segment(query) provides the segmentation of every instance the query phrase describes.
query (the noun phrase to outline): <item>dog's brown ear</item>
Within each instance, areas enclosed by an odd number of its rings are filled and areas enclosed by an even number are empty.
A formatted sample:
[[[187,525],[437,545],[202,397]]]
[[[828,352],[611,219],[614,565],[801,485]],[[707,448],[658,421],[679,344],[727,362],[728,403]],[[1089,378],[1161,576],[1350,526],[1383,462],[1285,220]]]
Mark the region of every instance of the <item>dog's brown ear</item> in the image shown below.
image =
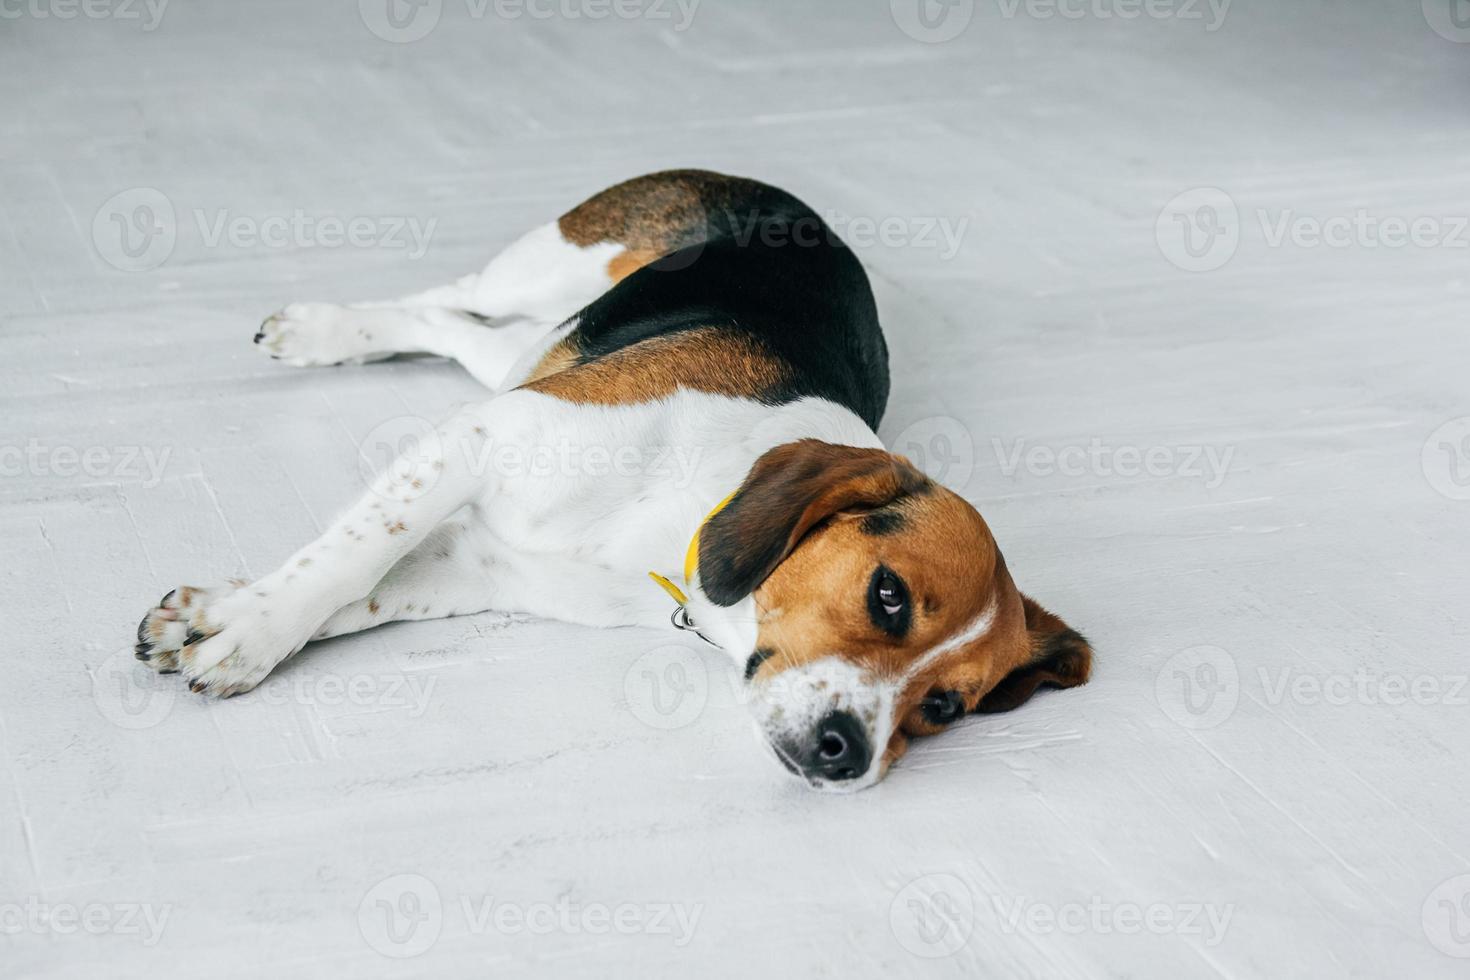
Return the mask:
[[[1092,650],[1086,639],[1060,619],[1023,594],[1026,630],[1030,645],[1030,657],[1023,665],[1013,670],[983,697],[975,709],[977,713],[996,713],[1008,711],[1024,703],[1043,685],[1061,688],[1073,687],[1086,683],[1090,675]]]
[[[776,447],[760,457],[728,505],[708,521],[700,533],[698,568],[701,588],[716,605],[730,606],[751,594],[818,524],[841,511],[875,508],[924,486],[927,479],[905,459],[877,449],[861,449],[808,439]]]

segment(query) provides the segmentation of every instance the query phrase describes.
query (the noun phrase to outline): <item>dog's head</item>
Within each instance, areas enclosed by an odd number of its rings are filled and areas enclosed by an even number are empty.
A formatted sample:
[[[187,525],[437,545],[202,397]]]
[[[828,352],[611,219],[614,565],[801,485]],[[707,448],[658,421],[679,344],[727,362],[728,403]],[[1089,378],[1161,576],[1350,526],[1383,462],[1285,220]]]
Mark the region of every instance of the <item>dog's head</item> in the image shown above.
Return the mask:
[[[1041,685],[1070,687],[1087,681],[1092,653],[1084,638],[1016,589],[986,522],[966,500],[926,478],[905,459],[888,453],[805,440],[773,448],[760,458],[728,505],[712,517],[701,531],[698,563],[701,588],[714,604],[730,607],[752,596],[759,625],[745,671],[761,731],[781,762],[816,788],[853,791],[876,783],[914,737],[938,733],[968,712],[1005,711],[1022,703]]]

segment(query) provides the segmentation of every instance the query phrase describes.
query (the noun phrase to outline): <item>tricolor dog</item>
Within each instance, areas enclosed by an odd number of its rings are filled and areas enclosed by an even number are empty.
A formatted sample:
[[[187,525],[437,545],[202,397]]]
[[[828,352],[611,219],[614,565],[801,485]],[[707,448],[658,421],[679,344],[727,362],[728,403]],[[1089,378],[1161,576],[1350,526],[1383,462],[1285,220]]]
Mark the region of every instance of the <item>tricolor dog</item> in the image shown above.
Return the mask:
[[[990,529],[972,505],[884,448],[876,433],[889,391],[887,353],[868,279],[855,256],[805,204],[773,186],[707,172],[675,171],[641,177],[608,189],[512,244],[477,275],[390,303],[292,304],[265,321],[254,342],[272,356],[295,365],[331,365],[423,351],[454,359],[497,394],[464,410],[397,464],[319,538],[257,582],[173,590],[139,624],[137,656],[161,672],[180,672],[193,690],[226,697],[249,690],[310,641],[395,622],[503,609],[591,625],[690,629],[732,656],[750,686],[762,739],[786,767],[819,790],[855,790],[875,784],[915,737],[937,733],[966,713],[1011,710],[1043,685],[1070,687],[1087,681],[1092,651],[1081,635],[1017,590]],[[692,463],[683,474],[668,466],[532,464],[539,459],[646,460],[671,447]]]

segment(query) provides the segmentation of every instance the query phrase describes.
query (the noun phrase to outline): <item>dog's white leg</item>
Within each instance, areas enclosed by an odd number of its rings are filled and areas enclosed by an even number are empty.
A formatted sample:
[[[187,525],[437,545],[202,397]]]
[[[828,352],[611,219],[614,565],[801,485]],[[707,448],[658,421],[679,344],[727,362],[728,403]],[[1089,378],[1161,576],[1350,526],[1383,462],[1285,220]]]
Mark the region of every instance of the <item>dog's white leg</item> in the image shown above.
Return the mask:
[[[325,303],[293,303],[264,321],[254,340],[273,357],[298,366],[313,366],[381,360],[401,352],[431,351],[423,344],[435,340],[430,315],[451,316],[449,331],[458,330],[458,320],[476,322],[471,311],[480,274],[472,274],[446,285],[386,302],[370,302],[341,305]]]
[[[437,444],[402,460],[375,481],[371,490],[317,540],[296,553],[279,569],[256,582],[213,590],[182,588],[173,591],[139,623],[137,656],[162,671],[180,670],[192,689],[225,696],[252,689],[279,663],[297,652],[339,609],[368,595],[385,575],[451,515],[486,491],[486,481],[478,466],[496,413],[494,400],[467,410],[439,429]]]
[[[390,302],[349,304],[293,303],[264,321],[255,342],[274,357],[295,365],[310,366],[379,360],[400,353],[425,352],[456,359],[487,387],[500,388],[519,357],[552,328],[580,310],[614,284],[608,265],[625,249],[610,243],[581,247],[568,243],[555,222],[534,230],[504,250],[479,274],[464,277],[452,284]]]
[[[499,589],[493,542],[486,528],[480,522],[453,520],[437,526],[419,546],[398,561],[367,595],[338,609],[311,638],[321,639],[365,630],[388,622],[444,618],[493,609]]]
[[[496,391],[501,388],[510,369],[524,350],[532,345],[555,325],[529,320],[491,321],[459,309],[379,306],[368,308],[339,307],[328,304],[308,303],[290,305],[264,322],[257,340],[274,357],[299,367],[380,361],[400,353],[429,353],[459,361],[479,382]]]
[[[516,553],[499,545],[484,526],[472,520],[448,522],[435,530],[419,547],[399,561],[368,595],[339,609],[318,630],[312,640],[357,632],[395,621],[445,618],[490,610],[525,613],[603,628],[656,623],[667,614],[668,600],[650,584],[636,589],[630,602],[626,574],[553,555]]]

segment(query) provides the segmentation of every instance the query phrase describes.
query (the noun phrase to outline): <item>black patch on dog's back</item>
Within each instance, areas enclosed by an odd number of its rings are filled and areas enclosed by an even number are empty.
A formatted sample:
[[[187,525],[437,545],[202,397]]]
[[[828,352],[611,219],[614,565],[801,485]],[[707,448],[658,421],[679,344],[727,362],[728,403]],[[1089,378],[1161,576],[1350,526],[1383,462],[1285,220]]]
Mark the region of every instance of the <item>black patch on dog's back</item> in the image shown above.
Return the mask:
[[[568,341],[583,364],[652,338],[707,327],[746,335],[784,366],[780,379],[758,392],[763,403],[784,404],[805,397],[821,397],[848,407],[876,430],[885,408],[889,389],[887,355],[868,278],[854,254],[810,208],[784,191],[751,182],[741,182],[743,197],[723,201],[706,214],[703,228],[710,237],[677,250],[631,274],[583,310]]]

